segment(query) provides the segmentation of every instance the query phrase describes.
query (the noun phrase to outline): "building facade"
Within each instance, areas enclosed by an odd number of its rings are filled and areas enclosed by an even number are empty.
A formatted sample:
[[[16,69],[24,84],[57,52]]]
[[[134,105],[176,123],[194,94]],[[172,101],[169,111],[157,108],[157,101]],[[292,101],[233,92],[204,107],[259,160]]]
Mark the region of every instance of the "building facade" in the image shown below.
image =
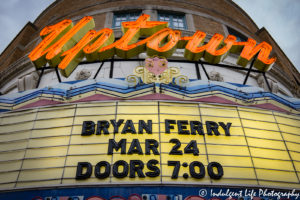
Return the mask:
[[[297,199],[300,193],[300,74],[264,27],[259,29],[249,16],[231,0],[201,1],[188,0],[148,1],[124,0],[102,1],[57,0],[44,10],[33,23],[29,22],[0,55],[0,189],[0,199],[34,199],[38,200],[71,199],[85,199],[184,200],[223,199],[232,198]]]

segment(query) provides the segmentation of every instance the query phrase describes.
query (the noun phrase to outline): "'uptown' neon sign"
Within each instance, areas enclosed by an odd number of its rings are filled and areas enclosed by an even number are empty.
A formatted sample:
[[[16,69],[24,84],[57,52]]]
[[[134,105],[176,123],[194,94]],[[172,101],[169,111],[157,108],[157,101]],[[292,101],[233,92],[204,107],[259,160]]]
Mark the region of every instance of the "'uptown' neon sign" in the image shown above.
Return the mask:
[[[92,30],[95,26],[93,18],[89,16],[82,18],[74,27],[71,20],[64,20],[54,25],[45,27],[39,34],[43,39],[28,56],[38,69],[48,62],[52,66],[58,66],[63,76],[68,77],[85,56],[88,61],[103,60],[108,59],[116,55],[122,58],[130,58],[146,51],[149,56],[155,55],[167,57],[170,57],[177,48],[185,48],[184,57],[189,60],[198,60],[203,57],[207,62],[214,63],[218,63],[229,53],[240,53],[237,64],[245,67],[250,60],[258,53],[257,59],[255,60],[254,67],[261,71],[267,71],[277,58],[269,58],[272,47],[267,42],[262,42],[257,45],[255,40],[249,38],[246,42],[237,42],[236,37],[229,34],[225,40],[223,35],[216,33],[207,44],[203,44],[206,34],[200,31],[196,31],[194,35],[190,37],[181,37],[180,31],[167,28],[168,22],[150,21],[150,15],[143,14],[135,21],[122,23],[122,30],[124,34],[119,40],[114,41],[113,29],[105,28],[99,31]],[[146,39],[139,40],[140,36],[146,36]]]

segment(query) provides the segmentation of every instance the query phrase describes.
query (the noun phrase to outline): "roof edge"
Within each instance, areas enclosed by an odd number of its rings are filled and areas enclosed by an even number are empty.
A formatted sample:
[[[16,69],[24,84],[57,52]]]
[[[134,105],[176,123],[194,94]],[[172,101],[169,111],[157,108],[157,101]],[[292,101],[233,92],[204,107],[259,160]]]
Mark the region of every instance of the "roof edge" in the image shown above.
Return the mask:
[[[38,29],[35,25],[35,24],[29,21],[28,21],[19,32],[11,41],[1,53],[0,56],[1,57],[5,51],[9,48],[10,44],[11,46],[12,44],[20,35],[25,29],[26,28],[29,26],[33,27],[35,30],[39,30]]]
[[[257,25],[249,15],[237,4],[232,0],[224,0],[231,4],[236,8],[244,15],[254,24],[257,29],[259,29],[259,27]]]

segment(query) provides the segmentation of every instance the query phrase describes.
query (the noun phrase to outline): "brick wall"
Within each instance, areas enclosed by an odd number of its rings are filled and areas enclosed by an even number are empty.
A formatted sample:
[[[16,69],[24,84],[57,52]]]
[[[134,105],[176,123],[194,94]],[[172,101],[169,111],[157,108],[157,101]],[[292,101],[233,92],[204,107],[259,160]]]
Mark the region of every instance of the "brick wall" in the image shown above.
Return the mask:
[[[210,19],[204,17],[193,15],[194,23],[196,31],[197,30],[199,30],[208,34],[214,35],[212,34],[216,33],[219,33],[223,35],[225,35],[224,30],[222,24],[219,23]]]
[[[0,57],[0,71],[6,68],[7,66],[23,56],[30,50],[32,49],[32,47],[28,48],[28,45],[33,38],[38,36],[38,33],[36,27],[31,23],[27,23],[19,33],[11,42],[1,54]]]

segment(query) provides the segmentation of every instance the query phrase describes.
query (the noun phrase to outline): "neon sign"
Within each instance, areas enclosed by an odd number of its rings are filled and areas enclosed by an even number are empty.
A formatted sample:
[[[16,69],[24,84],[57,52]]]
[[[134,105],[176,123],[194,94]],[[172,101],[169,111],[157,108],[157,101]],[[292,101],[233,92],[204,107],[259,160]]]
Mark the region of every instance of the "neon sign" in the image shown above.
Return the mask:
[[[124,34],[119,40],[115,41],[113,30],[106,28],[98,31],[92,30],[95,26],[93,18],[89,16],[82,18],[74,27],[71,20],[64,20],[54,25],[45,27],[39,34],[43,39],[29,55],[30,59],[38,69],[47,63],[54,67],[58,66],[63,76],[68,77],[81,61],[86,57],[87,61],[100,61],[111,58],[115,55],[125,59],[133,57],[143,52],[147,52],[149,56],[157,55],[159,56],[170,57],[177,48],[185,49],[184,56],[186,59],[196,61],[203,57],[208,62],[215,64],[220,62],[229,53],[240,53],[237,64],[245,67],[250,60],[257,54],[257,58],[254,63],[254,67],[263,72],[269,70],[271,65],[276,61],[275,57],[269,58],[272,48],[268,43],[264,42],[256,45],[256,41],[250,38],[244,42],[237,42],[235,36],[229,34],[224,41],[224,36],[218,33],[214,34],[207,44],[203,44],[206,34],[197,30],[193,36],[185,37],[181,37],[181,31],[169,29],[167,22],[151,21],[149,15],[143,14],[135,21],[122,23],[122,30]],[[146,37],[145,39],[139,40],[141,37]]]

